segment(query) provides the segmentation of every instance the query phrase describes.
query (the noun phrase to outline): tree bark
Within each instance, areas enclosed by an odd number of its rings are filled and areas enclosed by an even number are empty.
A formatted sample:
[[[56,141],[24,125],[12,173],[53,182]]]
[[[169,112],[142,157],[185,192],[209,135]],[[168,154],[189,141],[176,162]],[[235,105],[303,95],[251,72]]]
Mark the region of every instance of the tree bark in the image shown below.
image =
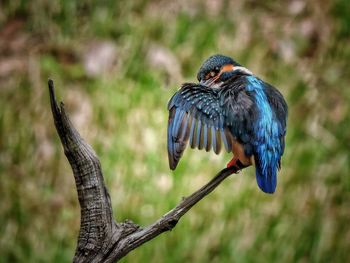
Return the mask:
[[[60,138],[64,151],[73,171],[81,210],[81,219],[80,230],[75,254],[73,262],[115,262],[127,255],[132,250],[149,241],[164,232],[173,229],[181,217],[191,209],[194,205],[211,192],[226,178],[233,173],[239,172],[235,167],[226,168],[219,172],[211,181],[189,196],[182,199],[180,203],[174,208],[165,214],[155,222],[146,227],[142,227],[129,220],[122,222],[117,222],[114,220],[110,197],[107,189],[105,185],[100,163],[99,159],[94,151],[81,137],[74,127],[65,111],[63,102],[58,106],[55,96],[53,80],[49,80],[48,83],[52,113],[56,129]]]

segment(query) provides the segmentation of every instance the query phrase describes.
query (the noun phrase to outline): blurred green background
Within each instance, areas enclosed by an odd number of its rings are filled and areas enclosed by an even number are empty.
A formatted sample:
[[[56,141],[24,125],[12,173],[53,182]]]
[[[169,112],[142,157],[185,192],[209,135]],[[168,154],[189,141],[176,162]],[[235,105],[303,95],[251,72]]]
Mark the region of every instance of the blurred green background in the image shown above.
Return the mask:
[[[219,53],[231,56],[262,78],[280,89],[289,103],[287,145],[275,195],[266,195],[257,188],[252,167],[228,179],[184,216],[173,231],[162,235],[132,252],[122,262],[349,262],[350,238],[350,108],[350,5],[348,0],[318,1],[291,0],[287,1],[200,0],[158,1],[132,0],[128,1],[14,0],[0,3],[0,262],[70,262],[74,254],[79,227],[80,213],[72,174],[53,125],[46,82],[49,77],[55,81],[58,97],[63,100],[74,124],[99,155],[117,220],[130,219],[142,225],[149,224],[174,206],[184,196],[188,195],[209,180],[226,165],[231,156],[225,153],[218,155],[188,149],[175,172],[169,172],[166,153],[167,101],[184,81],[194,81],[199,66],[210,54]]]

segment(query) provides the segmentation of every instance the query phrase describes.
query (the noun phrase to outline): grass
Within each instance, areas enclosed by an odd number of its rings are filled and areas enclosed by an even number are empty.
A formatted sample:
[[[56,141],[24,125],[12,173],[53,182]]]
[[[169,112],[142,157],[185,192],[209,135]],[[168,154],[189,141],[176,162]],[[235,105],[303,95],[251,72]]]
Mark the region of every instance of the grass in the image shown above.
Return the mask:
[[[121,221],[128,218],[142,225],[147,225],[171,208],[184,196],[189,194],[206,182],[231,159],[229,154],[216,155],[188,149],[175,172],[169,172],[166,154],[167,101],[183,81],[195,81],[196,71],[205,58],[214,53],[228,54],[257,74],[280,89],[287,99],[290,109],[286,149],[276,194],[264,195],[256,185],[253,168],[229,179],[185,216],[172,232],[163,235],[130,253],[122,262],[347,262],[350,243],[348,223],[350,194],[349,113],[350,92],[347,88],[350,78],[348,63],[350,56],[349,34],[350,22],[347,1],[341,0],[330,4],[326,1],[299,3],[299,7],[292,1],[284,5],[273,2],[218,1],[218,7],[209,1],[183,1],[171,4],[167,2],[135,0],[122,3],[111,1],[96,2],[60,1],[54,2],[36,1],[12,1],[0,5],[0,32],[10,31],[11,25],[16,29],[0,40],[0,157],[0,246],[1,262],[69,262],[73,256],[79,227],[79,210],[73,178],[52,123],[46,82],[49,77],[54,79],[57,90],[78,129],[99,155],[114,207],[115,217]],[[106,40],[116,45],[116,63],[111,66],[111,70],[91,77],[84,68],[84,56],[92,43]],[[163,48],[175,58],[170,68],[154,66],[147,56],[154,45]],[[1,69],[15,58],[19,65],[6,73]],[[176,67],[180,68],[181,78],[174,76]]]

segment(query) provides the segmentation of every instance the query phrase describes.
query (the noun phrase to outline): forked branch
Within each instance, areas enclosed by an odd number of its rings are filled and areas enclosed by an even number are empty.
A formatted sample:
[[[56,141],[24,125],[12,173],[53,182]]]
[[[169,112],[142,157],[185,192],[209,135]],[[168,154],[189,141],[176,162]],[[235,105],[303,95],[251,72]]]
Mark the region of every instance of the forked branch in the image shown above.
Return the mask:
[[[105,184],[99,160],[95,152],[81,137],[70,121],[66,113],[62,101],[59,107],[55,97],[53,80],[49,80],[48,84],[50,96],[51,108],[55,125],[67,158],[72,168],[75,180],[81,211],[81,223],[77,246],[73,262],[113,262],[117,261],[134,249],[164,232],[172,229],[183,215],[191,209],[194,205],[211,192],[226,178],[237,171],[234,167],[226,168],[221,171],[209,182],[201,188],[189,196],[185,198],[174,208],[168,212],[155,222],[144,228],[139,226],[128,220],[124,222],[116,222],[113,218],[113,214],[110,197]]]

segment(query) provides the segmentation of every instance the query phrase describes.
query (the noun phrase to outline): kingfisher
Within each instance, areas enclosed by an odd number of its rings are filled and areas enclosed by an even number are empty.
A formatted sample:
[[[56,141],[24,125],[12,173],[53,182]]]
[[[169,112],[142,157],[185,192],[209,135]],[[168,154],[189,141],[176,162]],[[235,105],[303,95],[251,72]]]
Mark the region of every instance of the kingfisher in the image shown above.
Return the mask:
[[[281,166],[281,159],[285,146],[286,125],[288,112],[287,104],[283,96],[277,89],[260,78],[228,56],[218,54],[210,57],[203,63],[198,72],[197,77],[199,83],[184,83],[178,91],[173,95],[168,104],[169,115],[167,144],[170,169],[175,170],[188,143],[191,148],[205,149],[208,153],[211,149],[218,155],[223,147],[228,153],[233,152],[233,157],[226,167],[234,167],[238,171],[254,164],[257,183],[260,189],[266,193],[274,193],[277,185],[277,173]]]

